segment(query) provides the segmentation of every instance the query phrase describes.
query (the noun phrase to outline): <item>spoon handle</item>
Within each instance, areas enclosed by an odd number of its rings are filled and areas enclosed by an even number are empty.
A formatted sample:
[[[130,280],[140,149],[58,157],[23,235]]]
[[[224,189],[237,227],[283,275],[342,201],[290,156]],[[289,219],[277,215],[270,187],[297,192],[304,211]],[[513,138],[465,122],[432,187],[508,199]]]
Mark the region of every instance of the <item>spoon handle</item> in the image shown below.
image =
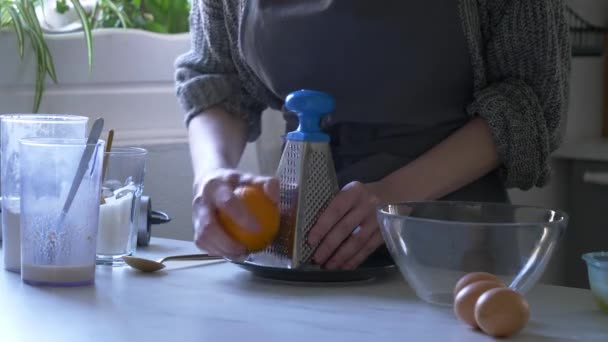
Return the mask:
[[[211,256],[208,254],[194,254],[190,255],[182,255],[172,256],[166,257],[160,260],[159,263],[162,263],[166,261],[175,260],[179,260],[183,261],[188,260],[216,260],[223,259],[223,257],[215,256]]]
[[[97,147],[97,143],[104,125],[104,120],[101,118],[97,118],[94,123],[89,134],[83,154],[81,158],[73,181],[61,213],[59,222],[62,223],[69,210],[78,190],[88,166],[90,160]]]

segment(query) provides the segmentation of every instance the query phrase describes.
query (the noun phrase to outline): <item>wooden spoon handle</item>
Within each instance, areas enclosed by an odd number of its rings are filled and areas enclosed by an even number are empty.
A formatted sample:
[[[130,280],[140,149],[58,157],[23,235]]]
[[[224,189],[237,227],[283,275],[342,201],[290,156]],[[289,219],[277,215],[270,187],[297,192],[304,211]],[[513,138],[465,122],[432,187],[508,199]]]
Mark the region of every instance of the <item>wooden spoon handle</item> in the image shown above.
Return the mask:
[[[182,255],[165,257],[158,262],[162,263],[166,261],[177,260],[185,261],[186,260],[216,260],[223,259],[223,257],[213,256],[211,256],[207,254],[194,254],[190,255]]]
[[[102,187],[105,180],[105,176],[107,171],[108,165],[108,157],[107,153],[110,152],[112,147],[114,134],[114,130],[110,129],[108,133],[108,138],[107,138],[105,151],[103,159],[102,172],[101,181]],[[100,195],[100,203],[102,204],[106,204],[105,199],[103,195],[103,190],[102,188]]]
[[[106,142],[106,146],[103,160],[102,173],[102,183],[105,179],[105,176],[107,172],[108,164],[108,155],[105,153],[111,152],[112,147],[113,143],[114,131],[113,129],[110,129],[108,133],[108,137]]]

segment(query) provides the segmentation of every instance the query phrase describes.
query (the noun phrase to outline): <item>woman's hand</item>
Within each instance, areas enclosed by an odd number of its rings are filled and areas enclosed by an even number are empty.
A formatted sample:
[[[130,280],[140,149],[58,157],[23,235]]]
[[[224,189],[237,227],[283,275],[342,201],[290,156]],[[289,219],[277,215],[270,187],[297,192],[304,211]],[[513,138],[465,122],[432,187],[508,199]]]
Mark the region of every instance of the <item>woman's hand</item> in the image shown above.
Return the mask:
[[[313,256],[313,261],[330,269],[353,269],[357,267],[380,246],[384,243],[379,227],[376,215],[376,210],[379,200],[373,185],[354,182],[345,186],[330,203],[328,207],[320,216],[317,222],[310,232],[308,238],[309,244],[314,245],[321,242]]]
[[[279,195],[279,184],[276,179],[268,177],[262,177],[241,173],[235,170],[225,169],[218,169],[207,174],[196,184],[193,206],[194,241],[197,246],[212,255],[223,256],[239,256],[246,253],[246,248],[231,238],[219,223],[216,216],[217,209],[221,211],[232,218],[238,225],[254,230],[259,228],[259,224],[253,215],[248,211],[243,203],[235,196],[234,191],[239,185],[252,184],[261,186],[272,200],[278,203]]]

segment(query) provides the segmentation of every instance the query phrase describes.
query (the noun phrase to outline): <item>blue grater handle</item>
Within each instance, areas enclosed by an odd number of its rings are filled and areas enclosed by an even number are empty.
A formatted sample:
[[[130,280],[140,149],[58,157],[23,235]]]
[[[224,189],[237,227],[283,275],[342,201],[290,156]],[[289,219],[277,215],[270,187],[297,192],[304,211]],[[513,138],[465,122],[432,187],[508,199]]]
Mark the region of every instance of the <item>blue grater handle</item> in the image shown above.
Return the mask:
[[[335,100],[329,95],[322,92],[310,90],[300,90],[292,93],[287,96],[285,106],[286,109],[297,114],[299,118],[299,127],[294,131],[287,133],[287,140],[297,141],[318,142],[330,142],[329,136],[321,131],[320,124],[322,117],[334,111],[335,109]]]

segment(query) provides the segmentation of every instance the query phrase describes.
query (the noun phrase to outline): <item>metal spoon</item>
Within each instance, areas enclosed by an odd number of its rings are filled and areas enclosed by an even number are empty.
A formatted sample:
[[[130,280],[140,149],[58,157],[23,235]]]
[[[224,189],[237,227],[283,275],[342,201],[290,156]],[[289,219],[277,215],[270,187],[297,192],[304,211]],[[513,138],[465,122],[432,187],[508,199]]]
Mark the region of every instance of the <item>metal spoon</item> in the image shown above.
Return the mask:
[[[61,226],[69,210],[74,199],[85,174],[90,160],[96,150],[98,141],[100,137],[104,124],[104,118],[97,118],[95,121],[90,131],[84,151],[79,163],[75,176],[59,218],[59,222],[58,226]]]
[[[207,254],[195,254],[191,255],[185,255],[171,256],[160,259],[156,261],[148,259],[130,256],[122,257],[125,263],[134,268],[143,272],[155,272],[160,270],[166,267],[163,263],[167,261],[206,260],[220,260],[225,258],[215,256],[211,256]]]
[[[62,210],[60,213],[56,226],[60,229],[64,230],[63,225],[69,210],[81,184],[88,167],[90,161],[97,149],[97,144],[104,126],[104,118],[97,118],[90,130],[84,151],[82,155],[64,205]],[[50,258],[51,263],[53,263],[55,259],[55,242],[53,240],[49,242]],[[94,169],[93,166],[91,171]]]

